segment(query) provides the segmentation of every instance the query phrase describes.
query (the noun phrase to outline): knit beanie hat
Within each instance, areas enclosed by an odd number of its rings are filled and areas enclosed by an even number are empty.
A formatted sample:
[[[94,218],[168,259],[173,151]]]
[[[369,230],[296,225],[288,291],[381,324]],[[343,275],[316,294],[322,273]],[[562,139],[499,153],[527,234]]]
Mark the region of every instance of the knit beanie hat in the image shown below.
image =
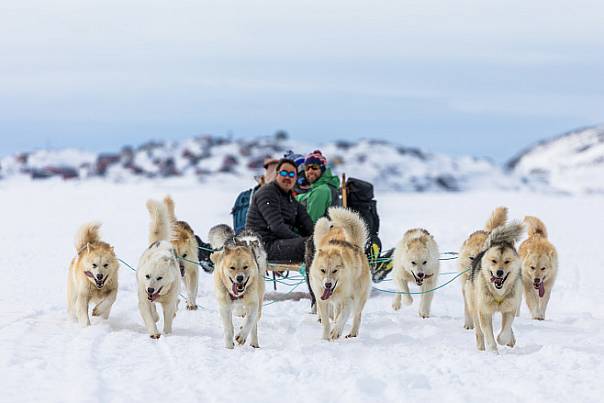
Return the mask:
[[[322,172],[324,172],[326,168],[327,162],[327,160],[323,155],[320,150],[314,150],[314,151],[308,154],[307,155],[304,161],[305,166],[316,164],[320,166]]]
[[[305,157],[301,154],[296,153],[292,150],[288,150],[284,155],[283,158],[289,159],[295,162],[297,168],[298,167],[304,163]]]

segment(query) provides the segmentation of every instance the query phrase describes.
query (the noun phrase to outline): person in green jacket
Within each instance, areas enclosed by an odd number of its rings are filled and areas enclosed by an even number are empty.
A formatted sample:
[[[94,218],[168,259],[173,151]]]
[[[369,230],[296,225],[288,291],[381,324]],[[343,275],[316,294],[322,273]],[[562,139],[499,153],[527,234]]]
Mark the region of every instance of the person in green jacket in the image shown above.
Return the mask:
[[[325,216],[329,207],[337,204],[338,191],[340,184],[339,178],[332,173],[331,169],[326,168],[327,160],[319,150],[316,150],[307,155],[304,161],[304,169],[306,180],[311,184],[310,189],[306,192],[297,196],[297,200],[306,207],[308,213],[314,224],[320,218]]]

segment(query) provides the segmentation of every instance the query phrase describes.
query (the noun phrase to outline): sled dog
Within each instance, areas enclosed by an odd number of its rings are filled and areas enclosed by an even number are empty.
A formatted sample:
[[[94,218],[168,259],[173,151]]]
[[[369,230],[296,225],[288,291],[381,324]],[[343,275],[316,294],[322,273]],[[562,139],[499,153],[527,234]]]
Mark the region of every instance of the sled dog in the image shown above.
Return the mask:
[[[174,202],[170,196],[165,196],[164,202],[173,231],[173,237],[171,241],[176,253],[179,265],[181,277],[183,279],[187,295],[186,306],[187,310],[195,310],[198,308],[196,301],[198,286],[198,244],[197,239],[191,227],[184,221],[180,221],[176,220]]]
[[[119,264],[113,247],[100,239],[99,233],[100,223],[87,223],[80,227],[76,235],[75,244],[77,255],[71,262],[69,269],[67,285],[67,301],[69,317],[76,319],[81,326],[89,326],[90,322],[88,310],[90,302],[96,304],[92,311],[92,315],[108,319],[112,306],[116,299],[118,288],[118,272]]]
[[[460,250],[458,262],[459,273],[464,273],[460,277],[462,293],[464,300],[464,329],[474,329],[474,324],[472,318],[468,310],[467,301],[465,294],[465,283],[470,279],[470,272],[474,259],[482,250],[484,244],[490,232],[499,226],[504,225],[507,221],[508,210],[504,207],[497,207],[492,213],[483,230],[479,230],[472,233],[464,242]]]
[[[210,257],[214,265],[214,286],[224,330],[224,336],[225,348],[234,349],[234,340],[240,345],[244,345],[251,331],[250,345],[255,348],[259,348],[258,333],[258,322],[261,318],[265,287],[264,277],[267,269],[267,256],[260,239],[252,232],[246,231],[236,236],[229,226],[222,224],[212,228],[209,233],[209,241],[213,249],[217,249]],[[243,325],[235,337],[232,318],[233,314],[245,318]]]
[[[509,224],[496,227],[487,237],[482,250],[473,260],[470,278],[465,284],[465,293],[468,309],[475,325],[475,331],[477,348],[481,351],[485,349],[485,338],[488,350],[497,352],[497,344],[514,347],[516,340],[512,329],[512,325],[521,296],[521,262],[514,245],[523,232],[522,224],[514,222]],[[495,343],[492,320],[494,312],[502,312],[502,328]]]
[[[523,242],[519,249],[519,253],[522,260],[522,278],[524,289],[525,300],[533,318],[539,320],[544,320],[547,307],[558,270],[558,261],[557,252],[554,246],[549,242],[546,228],[542,221],[535,217],[527,216],[524,221],[528,228],[528,239]]]
[[[328,211],[328,217],[319,218],[314,229],[314,242],[315,254],[309,272],[311,288],[317,298],[316,303],[323,330],[322,338],[326,340],[337,340],[340,336],[351,312],[353,316],[352,328],[346,338],[358,336],[363,308],[367,300],[370,288],[370,271],[367,257],[364,252],[364,248],[368,235],[368,231],[364,222],[357,213],[343,208],[331,207]],[[332,318],[334,322],[332,327]]]
[[[150,246],[145,250],[139,261],[137,274],[139,309],[150,337],[157,340],[160,336],[156,324],[160,320],[155,306],[157,302],[162,305],[164,325],[162,333],[167,334],[172,332],[172,323],[177,310],[180,281],[180,270],[175,251],[171,243],[172,229],[165,206],[160,202],[153,200],[149,200],[146,205],[151,219],[149,237]]]
[[[396,247],[393,254],[393,278],[399,292],[405,293],[395,295],[392,306],[396,312],[401,308],[401,300],[406,306],[414,302],[409,292],[408,282],[414,282],[420,287],[422,291],[418,314],[422,318],[428,318],[430,314],[433,292],[425,292],[435,288],[438,279],[440,264],[440,256],[438,247],[432,235],[424,229],[411,229],[406,232]]]

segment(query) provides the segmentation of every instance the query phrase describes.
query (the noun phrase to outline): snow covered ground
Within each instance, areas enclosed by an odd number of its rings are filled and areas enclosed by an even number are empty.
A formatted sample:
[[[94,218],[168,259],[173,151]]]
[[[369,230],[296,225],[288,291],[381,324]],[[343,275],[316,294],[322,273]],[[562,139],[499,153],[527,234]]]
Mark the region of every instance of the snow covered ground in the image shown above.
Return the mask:
[[[176,402],[278,402],[393,401],[456,402],[479,401],[505,402],[526,401],[602,401],[604,368],[604,283],[602,279],[604,252],[600,230],[604,225],[603,196],[570,197],[517,193],[378,194],[384,245],[393,245],[407,228],[421,225],[434,233],[442,251],[456,251],[467,234],[481,227],[494,206],[508,205],[512,218],[532,214],[544,219],[560,255],[561,269],[545,322],[531,321],[525,308],[514,324],[518,343],[515,349],[501,348],[500,356],[476,351],[473,332],[464,330],[462,300],[458,282],[436,292],[431,319],[421,320],[417,314],[417,303],[396,313],[391,310],[391,296],[375,293],[367,303],[359,338],[330,343],[320,340],[320,326],[309,310],[308,300],[278,302],[266,307],[259,331],[261,350],[244,347],[228,350],[223,347],[222,330],[209,275],[201,274],[199,299],[203,308],[195,312],[180,311],[174,321],[174,333],[157,341],[149,339],[138,312],[134,273],[122,266],[118,298],[108,322],[93,317],[92,326],[83,329],[66,319],[65,288],[68,263],[74,254],[73,237],[79,225],[92,219],[103,221],[102,234],[122,259],[134,265],[147,245],[148,214],[143,206],[147,198],[172,194],[179,218],[187,220],[204,239],[211,224],[230,222],[229,209],[239,188],[179,181],[119,185],[93,181],[82,183],[4,181],[0,183],[0,268],[2,276],[0,299],[0,401],[91,402],[169,401]],[[456,271],[456,263],[443,262],[442,272]]]

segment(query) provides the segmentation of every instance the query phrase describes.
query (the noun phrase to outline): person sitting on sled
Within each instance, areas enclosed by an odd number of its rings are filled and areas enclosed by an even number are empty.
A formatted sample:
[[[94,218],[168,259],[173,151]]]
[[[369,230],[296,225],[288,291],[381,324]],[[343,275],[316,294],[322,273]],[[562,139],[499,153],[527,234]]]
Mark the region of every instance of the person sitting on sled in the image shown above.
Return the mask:
[[[276,169],[277,175],[275,180],[261,187],[254,195],[247,215],[246,228],[256,233],[263,241],[269,260],[290,263],[304,262],[305,242],[313,231],[313,222],[303,206],[295,200],[292,193],[297,177],[297,171],[295,162],[286,158],[279,160]]]
[[[319,149],[307,155],[304,161],[304,171],[306,179],[310,185],[310,189],[305,193],[300,194],[296,197],[299,202],[305,206],[310,217],[314,224],[320,218],[327,214],[327,209],[332,206],[337,205],[339,201],[339,192],[340,182],[339,178],[332,173],[331,169],[326,167],[327,161]]]

